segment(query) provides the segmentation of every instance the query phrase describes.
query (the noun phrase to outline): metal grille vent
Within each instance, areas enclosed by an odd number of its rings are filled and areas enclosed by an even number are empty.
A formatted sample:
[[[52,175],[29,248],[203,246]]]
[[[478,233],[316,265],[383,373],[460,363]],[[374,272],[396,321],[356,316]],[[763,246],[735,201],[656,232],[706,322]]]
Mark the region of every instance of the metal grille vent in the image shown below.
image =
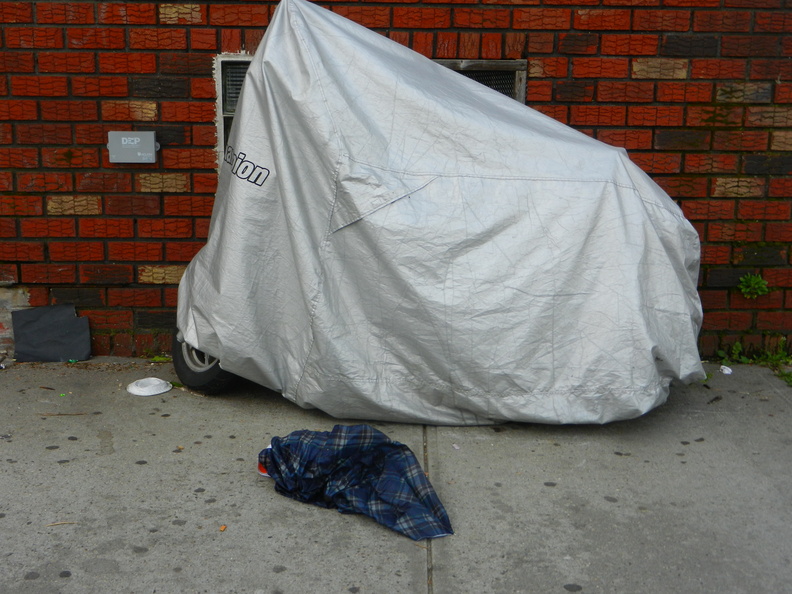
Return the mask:
[[[515,81],[514,72],[502,71],[461,71],[460,73],[467,77],[488,87],[512,98],[515,98]]]
[[[228,115],[232,116],[235,112],[241,90],[250,61],[222,61],[222,94],[223,102],[222,109],[223,115]]]

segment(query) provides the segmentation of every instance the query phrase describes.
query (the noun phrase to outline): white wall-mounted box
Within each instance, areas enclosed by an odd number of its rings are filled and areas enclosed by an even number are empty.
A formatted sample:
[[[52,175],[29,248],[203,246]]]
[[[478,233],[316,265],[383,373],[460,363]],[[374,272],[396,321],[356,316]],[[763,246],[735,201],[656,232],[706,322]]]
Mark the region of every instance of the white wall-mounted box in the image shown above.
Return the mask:
[[[109,162],[114,163],[156,163],[156,153],[160,146],[156,141],[155,132],[151,131],[141,132],[119,131],[109,131],[108,138]]]

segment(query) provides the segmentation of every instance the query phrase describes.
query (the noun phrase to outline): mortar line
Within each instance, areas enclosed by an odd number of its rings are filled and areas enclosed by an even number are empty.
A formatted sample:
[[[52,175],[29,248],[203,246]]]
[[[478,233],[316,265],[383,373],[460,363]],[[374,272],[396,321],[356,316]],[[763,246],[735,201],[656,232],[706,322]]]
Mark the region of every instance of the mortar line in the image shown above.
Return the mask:
[[[433,539],[427,539],[426,554],[427,576],[427,594],[433,594],[433,560],[432,545]],[[427,425],[423,425],[423,460],[424,470],[427,474],[429,471],[429,442],[428,435],[429,429]]]

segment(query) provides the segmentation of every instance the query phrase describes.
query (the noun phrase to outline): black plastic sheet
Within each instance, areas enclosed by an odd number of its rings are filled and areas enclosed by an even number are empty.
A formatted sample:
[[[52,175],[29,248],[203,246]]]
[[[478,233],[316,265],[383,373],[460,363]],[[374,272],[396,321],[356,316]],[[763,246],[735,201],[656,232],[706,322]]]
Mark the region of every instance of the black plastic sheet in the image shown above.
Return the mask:
[[[65,304],[12,311],[12,320],[15,344],[15,360],[21,362],[63,362],[73,360],[87,360],[91,353],[89,322],[87,317],[77,317],[74,305]]]

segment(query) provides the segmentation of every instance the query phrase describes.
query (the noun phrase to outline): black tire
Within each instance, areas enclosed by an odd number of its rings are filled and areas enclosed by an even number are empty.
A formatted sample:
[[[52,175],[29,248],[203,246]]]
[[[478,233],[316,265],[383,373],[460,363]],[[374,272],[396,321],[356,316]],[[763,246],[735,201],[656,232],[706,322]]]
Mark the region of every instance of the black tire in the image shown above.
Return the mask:
[[[222,369],[219,360],[204,353],[179,340],[178,333],[174,333],[172,345],[172,355],[173,365],[177,375],[182,383],[189,388],[208,394],[218,394],[230,388],[239,378],[235,375]]]

